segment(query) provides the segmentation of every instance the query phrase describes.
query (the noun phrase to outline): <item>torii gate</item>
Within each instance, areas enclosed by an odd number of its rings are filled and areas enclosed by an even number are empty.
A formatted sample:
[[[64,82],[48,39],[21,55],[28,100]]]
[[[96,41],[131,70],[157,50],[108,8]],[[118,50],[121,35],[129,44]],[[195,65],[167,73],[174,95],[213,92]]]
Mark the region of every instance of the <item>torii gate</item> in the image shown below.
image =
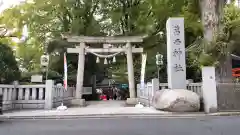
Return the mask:
[[[68,42],[80,43],[80,45],[75,48],[68,48],[67,51],[69,53],[79,53],[78,62],[77,78],[76,91],[75,99],[73,103],[73,104],[78,105],[83,105],[85,102],[83,98],[82,100],[83,86],[84,73],[85,55],[87,53],[94,53],[92,54],[101,53],[118,53],[125,52],[127,56],[127,64],[128,74],[129,86],[130,98],[127,99],[127,103],[130,104],[136,104],[137,102],[135,88],[134,73],[133,60],[132,53],[143,53],[143,48],[138,48],[132,47],[131,43],[138,43],[143,42],[143,36],[113,37],[98,37],[78,36],[64,36],[65,40],[66,38]],[[108,44],[106,43],[113,44],[126,44],[126,46],[117,48],[94,48],[86,47],[86,43],[88,44],[95,43],[99,43]]]

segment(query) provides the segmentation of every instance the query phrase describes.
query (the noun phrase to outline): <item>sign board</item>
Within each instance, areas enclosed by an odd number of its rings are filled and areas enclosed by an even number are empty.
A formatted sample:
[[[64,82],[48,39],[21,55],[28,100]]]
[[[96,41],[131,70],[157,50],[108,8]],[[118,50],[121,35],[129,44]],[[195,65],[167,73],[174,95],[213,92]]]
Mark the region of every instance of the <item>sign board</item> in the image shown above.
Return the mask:
[[[128,84],[122,84],[121,83],[120,88],[128,88]]]
[[[31,82],[42,82],[43,78],[43,76],[41,75],[32,75],[31,78]]]

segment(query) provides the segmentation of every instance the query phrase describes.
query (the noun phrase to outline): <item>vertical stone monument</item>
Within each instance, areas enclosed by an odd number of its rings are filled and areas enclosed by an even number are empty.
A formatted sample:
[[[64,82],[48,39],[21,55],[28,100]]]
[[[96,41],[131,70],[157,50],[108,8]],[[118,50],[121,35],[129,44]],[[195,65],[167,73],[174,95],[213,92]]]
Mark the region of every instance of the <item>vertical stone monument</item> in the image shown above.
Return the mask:
[[[180,18],[169,18],[166,25],[167,31],[167,65],[168,81],[168,85],[169,89],[186,89],[186,69],[185,46],[184,27],[184,18],[182,18],[178,17]]]
[[[200,105],[200,100],[199,95],[191,91],[187,90],[186,89],[186,62],[185,53],[184,22],[184,18],[169,18],[166,25],[167,31],[167,58],[168,88],[170,89],[166,89],[159,91],[157,91],[153,99],[153,106],[157,109],[176,112],[188,112],[199,111]]]

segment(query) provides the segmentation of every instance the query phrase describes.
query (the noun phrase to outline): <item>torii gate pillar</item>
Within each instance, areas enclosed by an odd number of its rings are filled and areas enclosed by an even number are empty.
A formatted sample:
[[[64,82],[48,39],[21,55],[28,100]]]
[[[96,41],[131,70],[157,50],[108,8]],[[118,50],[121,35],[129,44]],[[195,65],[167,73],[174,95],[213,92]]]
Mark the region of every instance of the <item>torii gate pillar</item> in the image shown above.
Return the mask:
[[[78,50],[78,64],[76,84],[76,89],[75,98],[76,99],[72,100],[72,104],[75,105],[81,106],[85,106],[85,101],[86,100],[82,99],[83,87],[84,74],[85,62],[85,43],[83,42],[81,42],[79,47],[77,48]]]
[[[134,76],[133,58],[132,53],[132,48],[131,43],[128,42],[126,45],[127,51],[126,49],[127,61],[128,76],[129,84],[129,88],[130,98],[127,99],[127,103],[130,104],[135,104],[137,102],[136,97],[135,85]]]

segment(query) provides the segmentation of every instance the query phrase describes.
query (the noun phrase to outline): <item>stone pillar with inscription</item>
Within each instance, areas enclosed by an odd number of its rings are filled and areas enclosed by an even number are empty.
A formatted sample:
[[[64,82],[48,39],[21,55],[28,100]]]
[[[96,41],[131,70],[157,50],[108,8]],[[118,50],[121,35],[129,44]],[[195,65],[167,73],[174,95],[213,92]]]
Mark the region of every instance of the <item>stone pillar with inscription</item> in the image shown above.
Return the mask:
[[[184,28],[184,18],[179,18],[181,17],[177,18],[169,18],[167,21],[166,27],[167,31],[167,65],[168,81],[168,85],[169,89],[186,89],[186,67],[185,48]]]

